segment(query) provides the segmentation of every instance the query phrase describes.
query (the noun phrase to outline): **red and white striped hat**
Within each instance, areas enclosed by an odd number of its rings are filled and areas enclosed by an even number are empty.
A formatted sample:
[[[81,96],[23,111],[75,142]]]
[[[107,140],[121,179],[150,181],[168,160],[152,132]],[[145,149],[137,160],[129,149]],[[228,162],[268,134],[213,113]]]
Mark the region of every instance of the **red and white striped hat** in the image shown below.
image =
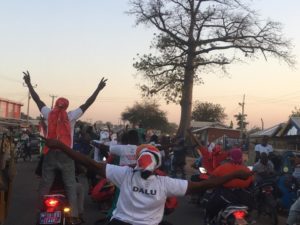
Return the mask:
[[[143,144],[143,145],[138,146],[136,152],[137,164],[135,168],[136,170],[149,171],[153,171],[161,166],[161,162],[162,162],[160,151],[155,147],[152,145],[147,144]]]

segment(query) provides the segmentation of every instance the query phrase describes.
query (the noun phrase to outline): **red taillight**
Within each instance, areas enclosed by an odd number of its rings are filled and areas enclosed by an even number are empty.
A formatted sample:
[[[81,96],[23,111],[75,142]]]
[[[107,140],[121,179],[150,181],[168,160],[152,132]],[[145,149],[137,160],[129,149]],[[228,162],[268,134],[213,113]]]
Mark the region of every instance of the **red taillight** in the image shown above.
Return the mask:
[[[49,198],[44,201],[44,202],[46,206],[51,208],[55,207],[59,205],[59,201],[55,198]]]
[[[233,214],[236,220],[237,219],[243,219],[246,215],[247,214],[243,211],[236,211],[234,212],[233,213]]]

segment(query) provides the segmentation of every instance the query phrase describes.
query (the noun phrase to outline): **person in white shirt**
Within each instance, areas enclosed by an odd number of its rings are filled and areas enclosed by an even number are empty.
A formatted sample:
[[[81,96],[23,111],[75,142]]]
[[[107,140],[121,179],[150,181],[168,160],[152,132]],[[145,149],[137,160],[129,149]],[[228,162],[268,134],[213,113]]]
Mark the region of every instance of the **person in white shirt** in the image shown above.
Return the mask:
[[[161,157],[158,149],[150,145],[142,145],[137,148],[137,164],[136,168],[115,166],[102,162],[98,163],[93,160],[74,151],[68,146],[54,139],[47,139],[46,144],[51,148],[60,149],[71,158],[96,171],[100,175],[108,179],[120,188],[120,197],[109,225],[158,225],[163,217],[164,205],[167,197],[172,196],[183,196],[192,193],[215,187],[234,179],[246,179],[251,175],[243,171],[237,171],[223,177],[212,178],[201,182],[193,182],[185,180],[173,179],[173,178],[154,175],[154,171],[161,165]]]
[[[102,78],[93,94],[87,99],[87,101],[78,108],[74,110],[67,112],[66,111],[69,104],[68,100],[64,98],[57,98],[54,109],[51,109],[43,102],[35,91],[31,83],[30,73],[28,72],[23,72],[24,76],[23,78],[29,90],[30,94],[37,105],[41,113],[47,122],[47,138],[50,135],[55,137],[63,142],[68,144],[71,149],[73,146],[73,136],[75,123],[92,104],[101,90],[106,86],[107,79]],[[57,169],[61,171],[62,176],[68,199],[72,208],[71,213],[72,219],[72,223],[76,224],[82,222],[76,218],[78,218],[78,212],[76,190],[75,168],[74,161],[61,152],[59,151],[54,151],[50,149],[50,151],[44,151],[42,170],[42,177],[39,190],[40,206],[42,206],[43,196],[49,193],[51,187],[54,181]]]
[[[101,131],[100,130],[99,140],[92,140],[91,144],[94,146],[94,160],[98,162],[103,160],[105,156],[106,159],[107,157],[105,153],[104,155],[100,149],[102,144],[102,147],[106,148],[107,147],[108,149],[111,144],[113,145],[112,141],[110,139],[109,131],[103,131],[105,130]]]
[[[255,159],[256,163],[260,158],[261,153],[263,153],[263,152],[267,154],[268,155],[273,152],[273,148],[272,145],[268,144],[269,138],[268,136],[263,136],[262,141],[262,143],[261,144],[257,144],[255,147],[255,151],[256,155]]]
[[[264,152],[262,152],[260,156],[260,157],[259,161],[254,164],[253,169],[252,171],[255,172],[255,183],[259,184],[260,183],[264,182],[265,180],[273,177],[275,173],[274,166],[272,162],[268,159],[268,155]]]
[[[136,162],[136,149],[139,142],[139,138],[138,133],[136,130],[129,130],[126,135],[127,135],[127,138],[128,144],[126,144],[114,145],[110,146],[110,154],[113,155],[118,156],[120,157],[119,164],[121,166],[135,166]]]

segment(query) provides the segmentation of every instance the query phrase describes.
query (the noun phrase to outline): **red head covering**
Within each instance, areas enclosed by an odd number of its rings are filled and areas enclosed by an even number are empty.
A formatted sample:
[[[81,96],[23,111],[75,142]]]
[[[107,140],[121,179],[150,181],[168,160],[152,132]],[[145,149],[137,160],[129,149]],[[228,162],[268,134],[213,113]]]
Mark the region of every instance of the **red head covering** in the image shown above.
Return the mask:
[[[242,164],[243,160],[243,154],[240,148],[233,148],[232,151],[231,149],[229,154],[231,159],[233,163],[238,164]]]
[[[143,144],[143,145],[138,146],[136,152],[137,164],[135,168],[136,170],[140,170],[145,171],[145,170],[153,172],[155,170],[161,166],[161,155],[158,149],[152,145]]]
[[[58,98],[55,103],[55,105],[53,109],[49,114],[48,119],[48,131],[47,138],[55,139],[59,140],[66,145],[70,147],[71,147],[71,127],[66,110],[67,109],[69,105],[69,101],[67,99],[63,98]],[[49,148],[45,148],[47,149],[44,149],[44,153],[47,154]]]

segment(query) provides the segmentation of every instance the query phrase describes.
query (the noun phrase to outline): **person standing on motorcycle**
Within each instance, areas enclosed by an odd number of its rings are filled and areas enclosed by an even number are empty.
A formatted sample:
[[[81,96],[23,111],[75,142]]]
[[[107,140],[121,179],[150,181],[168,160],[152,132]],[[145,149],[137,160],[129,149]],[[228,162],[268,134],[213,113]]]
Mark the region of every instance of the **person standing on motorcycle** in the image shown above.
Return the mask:
[[[105,87],[107,79],[103,78],[101,80],[93,94],[87,99],[87,101],[78,108],[74,110],[67,112],[69,101],[64,98],[58,98],[53,109],[46,106],[35,91],[32,85],[29,72],[23,72],[24,76],[23,78],[29,90],[30,94],[37,105],[41,113],[46,120],[48,125],[47,134],[47,138],[51,138],[58,139],[71,148],[73,147],[73,136],[75,123],[92,104],[101,90]],[[76,189],[75,170],[74,161],[61,152],[56,150],[45,148],[44,151],[44,158],[42,168],[42,178],[40,184],[39,193],[40,205],[42,205],[43,196],[49,193],[51,187],[55,178],[55,172],[57,169],[61,171],[65,189],[72,209],[71,212],[71,221],[75,224],[81,223],[78,217],[78,213]]]
[[[247,190],[253,182],[253,178],[251,175],[247,180],[234,179],[223,184],[223,186],[214,190],[212,194],[210,194],[208,203],[206,205],[207,218],[210,219],[214,218],[218,213],[221,210],[226,207],[229,203],[246,205],[249,209],[253,209],[253,197],[250,190]],[[211,177],[222,177],[227,175],[235,171],[240,170],[244,171],[247,173],[251,173],[250,169],[247,166],[243,165],[243,154],[240,148],[235,148],[229,151],[229,161],[219,166],[211,173]]]
[[[161,165],[161,156],[159,150],[153,146],[149,145],[141,145],[137,151],[138,156],[136,168],[127,167],[123,167],[107,164],[103,162],[98,163],[91,159],[77,152],[73,151],[70,147],[55,139],[46,139],[46,145],[52,149],[60,149],[74,160],[96,171],[100,175],[108,179],[120,188],[120,195],[117,206],[109,225],[158,225],[163,217],[165,201],[168,196],[182,196],[221,185],[233,179],[248,179],[251,173],[239,170],[222,177],[213,178],[200,182],[191,182],[186,180],[176,179],[164,176],[158,176],[154,175],[154,171]]]

